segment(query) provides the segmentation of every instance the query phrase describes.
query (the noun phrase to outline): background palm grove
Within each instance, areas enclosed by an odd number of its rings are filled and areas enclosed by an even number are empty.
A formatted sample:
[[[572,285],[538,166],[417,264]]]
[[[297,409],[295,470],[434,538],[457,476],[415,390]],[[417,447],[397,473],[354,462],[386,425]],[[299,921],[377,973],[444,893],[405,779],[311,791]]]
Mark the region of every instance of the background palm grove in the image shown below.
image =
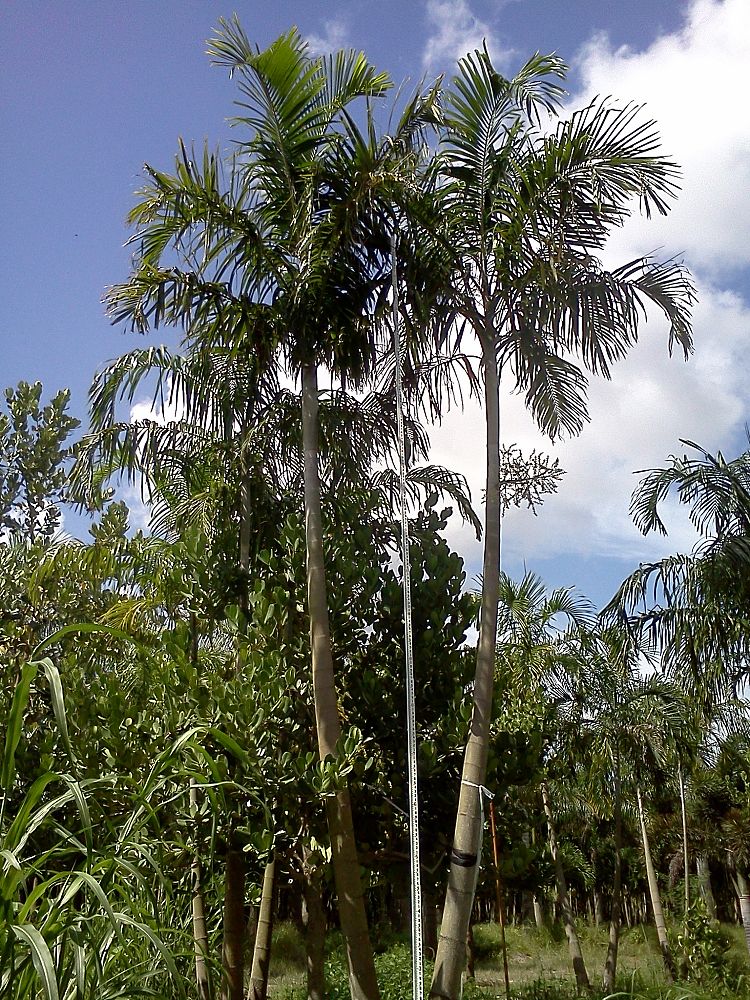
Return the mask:
[[[228,153],[177,139],[172,166],[148,162],[131,211],[130,267],[104,298],[112,322],[147,337],[94,374],[86,420],[75,418],[69,391],[18,379],[6,391],[0,415],[0,711],[4,720],[0,774],[0,996],[63,998],[409,997],[409,851],[398,465],[403,451],[410,532],[426,982],[431,996],[735,996],[747,993],[750,940],[750,732],[747,701],[750,528],[750,452],[727,458],[702,439],[640,476],[629,515],[644,536],[667,535],[666,511],[681,510],[690,555],[664,545],[651,559],[632,560],[613,597],[598,607],[572,585],[548,585],[534,572],[503,573],[502,521],[522,508],[540,517],[566,486],[556,442],[578,438],[589,421],[589,377],[608,380],[649,321],[655,381],[669,354],[692,355],[696,284],[663,225],[665,250],[629,249],[617,235],[631,216],[668,220],[683,181],[647,107],[606,96],[590,96],[571,112],[563,103],[567,66],[555,53],[515,58],[469,33],[450,74],[409,89],[334,36],[307,40],[293,27],[261,45],[238,17],[219,19],[207,46],[214,73],[229,75],[236,100]],[[510,393],[541,436],[512,441],[499,411]],[[706,1],[690,5],[688,32],[740,9]],[[470,448],[478,466],[468,474],[436,461],[429,435],[443,441],[442,458]],[[470,580],[457,548],[469,532],[482,544],[481,575]],[[396,369],[405,374],[405,433],[396,429]],[[461,1],[453,11],[474,30],[485,27]],[[448,30],[448,4],[429,3],[432,18]],[[80,525],[85,542],[60,528]]]

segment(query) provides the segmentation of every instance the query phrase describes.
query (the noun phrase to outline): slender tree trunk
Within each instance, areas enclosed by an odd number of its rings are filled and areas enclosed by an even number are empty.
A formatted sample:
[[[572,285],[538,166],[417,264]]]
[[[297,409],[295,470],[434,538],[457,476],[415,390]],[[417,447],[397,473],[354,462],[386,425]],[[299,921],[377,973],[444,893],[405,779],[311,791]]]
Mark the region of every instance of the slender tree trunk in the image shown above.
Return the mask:
[[[423,906],[423,934],[425,954],[429,958],[434,958],[437,949],[438,937],[438,929],[436,896],[435,891],[431,884],[426,884],[428,880],[422,880]]]
[[[467,931],[466,944],[466,978],[473,980],[475,977],[475,944],[473,932],[473,924],[471,920]]]
[[[270,856],[265,867],[258,913],[248,996],[248,1000],[266,1000],[269,974],[274,913],[274,899],[276,880],[276,855],[274,851]]]
[[[750,886],[746,877],[737,869],[733,878],[739,904],[739,908],[748,952],[750,955]]]
[[[534,893],[532,896],[532,906],[535,925],[538,930],[544,929],[547,925],[547,920],[544,903],[544,897]],[[527,844],[530,841],[531,844],[536,845],[536,837],[534,828],[532,826],[529,840],[525,835],[524,839]]]
[[[222,968],[222,1000],[244,1000],[244,989],[246,928],[244,915],[246,867],[244,854],[233,830],[228,837],[223,922]],[[239,543],[239,565],[246,574],[249,568],[250,518],[249,486],[246,473],[243,477]],[[247,592],[244,586],[241,591],[240,604],[243,614],[241,618],[234,665],[235,674],[242,672],[244,654],[242,638],[247,632]],[[231,418],[228,411],[225,415],[225,440],[231,440]],[[235,761],[230,761],[229,771],[232,776],[236,766]]]
[[[675,968],[669,945],[659,890],[649,844],[641,795],[640,788],[636,785],[636,793],[640,822],[642,839],[649,891],[657,934],[662,956],[667,980],[670,984],[674,982],[675,974]]]
[[[224,901],[222,965],[223,973],[222,996],[223,1000],[244,1000],[244,956],[245,934],[244,909],[245,879],[245,858],[240,846],[235,841],[234,835],[231,835],[226,858],[226,875]]]
[[[499,851],[495,818],[495,808],[494,799],[490,803],[490,813],[493,855],[496,872],[496,920],[500,929],[501,946],[506,997],[510,1000],[510,988],[506,936],[505,932],[506,920],[500,866]]]
[[[690,902],[690,887],[689,883],[690,877],[689,853],[687,819],[685,787],[683,774],[681,764],[678,764],[678,773],[680,796],[682,828],[683,852],[684,880],[684,918],[686,926]]]
[[[703,853],[696,856],[696,869],[702,895],[709,917],[715,920],[717,916],[715,898],[713,893],[710,869],[707,858]]]
[[[189,785],[189,803],[194,832],[194,844],[191,868],[192,918],[196,980],[198,1000],[210,1000],[212,993],[210,970],[208,963],[209,946],[205,912],[205,900],[203,890],[203,875],[200,857],[202,842],[199,815],[198,790],[195,779],[191,778]],[[191,612],[189,620],[190,638],[190,661],[194,670],[197,690],[199,675],[199,643],[197,615]]]
[[[599,888],[595,887],[593,891],[593,910],[594,923],[597,929],[604,920],[603,901],[602,893]]]
[[[322,872],[315,868],[305,866],[303,887],[306,960],[307,996],[308,1000],[324,1000],[325,992],[324,951],[325,943],[326,919],[323,906],[322,885]]]
[[[461,993],[461,976],[465,961],[465,945],[473,903],[477,876],[478,850],[482,833],[480,793],[478,787],[485,782],[494,679],[499,582],[500,520],[499,484],[499,382],[494,347],[485,336],[483,343],[487,448],[486,493],[482,596],[471,722],[465,752],[449,877],[442,924],[430,994],[435,999],[458,1000]]]
[[[618,761],[615,779],[615,863],[612,896],[608,946],[603,976],[603,988],[605,992],[610,993],[614,991],[615,987],[621,917],[622,885],[622,820],[621,797],[621,784]]]
[[[195,780],[190,778],[189,799],[195,833],[194,851],[191,866],[192,908],[192,920],[197,992],[199,1000],[209,1000],[212,994],[208,961],[209,948],[205,914],[205,902],[203,892],[202,867],[200,860],[200,840],[197,816],[198,808],[198,794]]]
[[[329,627],[323,545],[320,483],[318,469],[318,391],[316,366],[310,363],[302,368],[302,411],[304,466],[305,524],[307,556],[307,586],[312,658],[312,671],[317,735],[320,758],[335,757],[340,730]],[[379,996],[372,948],[368,928],[348,790],[344,788],[325,798],[341,927],[346,942],[350,988],[353,1000],[377,1000]]]
[[[541,786],[542,798],[547,821],[550,850],[555,867],[556,880],[560,910],[565,930],[578,991],[590,991],[591,987],[582,953],[567,889],[567,885],[556,836],[553,816],[546,782],[542,781]]]

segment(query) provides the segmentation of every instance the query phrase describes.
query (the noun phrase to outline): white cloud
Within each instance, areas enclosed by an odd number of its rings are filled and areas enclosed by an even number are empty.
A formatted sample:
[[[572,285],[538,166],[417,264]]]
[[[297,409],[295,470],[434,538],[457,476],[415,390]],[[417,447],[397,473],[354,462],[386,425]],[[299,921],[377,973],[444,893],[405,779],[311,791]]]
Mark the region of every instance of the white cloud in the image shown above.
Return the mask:
[[[548,498],[536,519],[528,512],[510,512],[504,533],[504,550],[513,557],[541,558],[567,554],[621,556],[633,566],[675,550],[689,550],[695,537],[683,511],[673,504],[669,538],[639,535],[628,514],[631,493],[638,481],[635,471],[663,465],[670,454],[682,452],[681,438],[732,454],[742,447],[741,431],[750,411],[750,388],[744,375],[750,346],[750,302],[741,294],[740,269],[750,264],[750,118],[744,111],[745,68],[750,62],[750,4],[745,0],[698,0],[689,6],[681,32],[659,38],[644,51],[613,50],[605,36],[595,37],[578,55],[585,88],[570,104],[578,108],[595,94],[647,103],[647,112],[660,124],[664,148],[684,167],[683,189],[673,211],[664,219],[635,219],[614,236],[607,250],[607,263],[623,262],[660,247],[663,256],[682,252],[698,284],[699,301],[694,314],[695,354],[686,365],[679,356],[668,359],[665,324],[656,314],[641,328],[641,343],[614,369],[612,381],[592,380],[589,396],[591,422],[578,438],[553,446],[542,441],[518,396],[503,401],[503,440],[557,455],[567,472],[556,495]],[[484,423],[477,406],[451,414],[433,434],[434,459],[466,473],[476,502],[480,500],[484,486]],[[476,564],[476,553],[467,530],[454,526],[452,542]]]
[[[750,62],[750,4],[745,0],[696,0],[689,6],[682,31],[661,37],[641,53],[625,48],[613,50],[606,35],[595,36],[578,55],[585,92],[576,98],[577,103],[597,93],[646,104],[646,112],[657,120],[665,149],[683,168],[682,191],[669,217],[655,220],[642,234],[648,243],[639,240],[637,250],[665,244],[685,253],[692,266],[715,275],[719,270],[746,267],[750,262],[750,199],[746,198],[750,180],[750,120],[745,107],[747,67]],[[633,231],[624,238],[632,244]]]
[[[343,18],[339,17],[324,21],[324,29],[322,34],[310,34],[306,38],[312,55],[328,54],[348,46],[348,28]]]
[[[161,425],[184,418],[184,403],[168,399],[169,393],[167,389],[163,406],[154,400],[144,399],[135,402],[130,409],[130,421],[152,420]],[[129,521],[132,529],[149,531],[152,510],[151,505],[144,500],[140,486],[123,480],[116,489],[115,494],[116,499],[124,501],[129,508]]]
[[[510,49],[503,48],[489,25],[473,13],[467,0],[427,0],[426,15],[431,31],[423,51],[423,67],[426,71],[444,68],[453,69],[456,61],[471,51],[481,48],[485,42],[494,64],[499,68],[505,64],[512,53]]]
[[[592,379],[589,394],[590,422],[578,438],[552,444],[541,436],[525,409],[522,397],[504,394],[502,404],[502,441],[519,444],[526,454],[534,447],[558,458],[566,472],[556,494],[547,498],[537,517],[526,511],[510,511],[504,531],[504,551],[513,557],[543,558],[566,554],[619,556],[635,565],[679,549],[689,551],[696,537],[683,512],[673,505],[669,517],[670,537],[640,536],[627,513],[631,494],[639,479],[634,472],[663,465],[668,455],[684,451],[679,439],[694,440],[710,450],[725,447],[745,421],[750,405],[750,389],[744,377],[744,358],[750,345],[750,308],[738,295],[705,286],[695,316],[697,352],[686,364],[680,356],[668,357],[666,329],[657,318],[642,326],[640,344],[613,371],[613,380]],[[466,474],[477,505],[484,491],[484,417],[477,403],[472,403],[462,412],[453,410],[432,434],[434,460]],[[464,553],[472,553],[471,531],[453,524],[451,542]]]
[[[169,391],[167,387],[165,394],[164,405],[151,400],[141,400],[134,403],[130,410],[130,421],[150,420],[163,425],[183,418],[185,414],[185,408],[183,402],[169,399]]]

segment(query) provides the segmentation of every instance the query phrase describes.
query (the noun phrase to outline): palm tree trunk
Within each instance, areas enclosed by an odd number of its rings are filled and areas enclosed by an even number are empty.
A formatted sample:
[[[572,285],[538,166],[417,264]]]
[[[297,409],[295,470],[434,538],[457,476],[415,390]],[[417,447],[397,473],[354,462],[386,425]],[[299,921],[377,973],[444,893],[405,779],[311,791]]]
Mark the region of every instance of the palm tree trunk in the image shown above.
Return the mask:
[[[201,836],[198,805],[198,789],[195,779],[191,778],[189,784],[189,806],[194,829],[193,857],[191,863],[192,923],[195,959],[196,983],[198,1000],[210,1000],[212,993],[212,986],[208,962],[209,946],[205,914],[205,900],[203,890],[203,875],[200,857],[201,843]],[[189,620],[190,636],[190,662],[195,672],[196,688],[198,684],[199,672],[199,644],[197,615],[191,612]]]
[[[579,992],[583,990],[590,991],[591,987],[582,953],[568,894],[566,880],[558,846],[547,785],[543,780],[541,784],[542,798],[547,821],[550,850],[555,867],[556,880],[560,910],[564,925],[577,986]]]
[[[595,927],[598,928],[603,921],[604,917],[603,902],[602,892],[597,886],[593,890],[593,915]]]
[[[615,778],[615,863],[612,896],[608,946],[603,977],[603,988],[606,993],[614,992],[615,986],[621,916],[622,876],[622,827],[621,784],[618,761],[617,772]]]
[[[490,804],[490,813],[493,856],[496,873],[496,921],[499,925],[506,997],[510,999],[510,990],[507,948],[505,929],[506,922],[503,889],[500,871],[500,861],[495,816],[495,805],[493,800]]]
[[[317,867],[303,865],[303,886],[307,991],[307,1000],[324,1000],[325,992],[324,953],[326,925],[326,919],[323,906],[322,883],[322,873]]]
[[[697,854],[696,859],[696,869],[702,895],[705,903],[708,914],[711,919],[716,919],[716,903],[712,888],[711,875],[707,857],[703,854]]]
[[[690,903],[690,888],[689,884],[690,874],[687,818],[685,788],[684,779],[681,764],[678,764],[678,774],[680,795],[683,845],[684,887],[684,916],[685,924],[687,925],[688,914]]]
[[[430,993],[431,998],[459,999],[461,992],[461,976],[465,962],[465,947],[477,879],[478,849],[482,832],[482,812],[479,787],[485,782],[494,679],[499,583],[500,518],[499,485],[499,383],[494,345],[485,337],[483,343],[487,448],[486,461],[486,499],[482,596],[472,715],[465,752],[449,877],[444,912]]]
[[[245,949],[246,931],[244,912],[246,867],[244,854],[234,832],[230,832],[227,849],[223,923],[222,970],[222,1000],[244,1000]],[[239,562],[241,569],[247,572],[249,565],[250,533],[249,485],[245,474],[243,478],[239,542]],[[244,654],[242,638],[247,632],[247,591],[243,587],[240,602],[243,613],[240,623],[234,666],[235,673],[239,675],[244,665]],[[225,439],[229,440],[231,432],[231,418],[225,413]],[[230,761],[229,772],[233,776],[236,763]]]
[[[538,930],[543,930],[546,926],[546,918],[542,899],[538,894],[534,894],[532,900],[535,925]]]
[[[266,1000],[270,962],[274,912],[273,905],[276,880],[276,855],[273,851],[265,865],[253,952],[248,1000]]]
[[[653,864],[646,827],[644,810],[639,786],[636,786],[636,792],[647,877],[656,930],[661,951],[667,980],[670,984],[674,982],[675,974],[674,964],[669,946],[666,928],[655,870]]]
[[[329,627],[323,545],[320,483],[318,469],[318,397],[317,370],[313,363],[302,368],[302,406],[306,548],[307,552],[307,586],[312,658],[312,671],[317,735],[320,758],[335,757],[340,730]],[[353,1000],[377,1000],[379,996],[372,948],[368,928],[348,790],[344,788],[325,798],[341,927],[346,942],[350,988]]]
[[[244,954],[245,934],[244,911],[245,869],[245,856],[232,833],[227,850],[226,863],[226,876],[224,900],[222,965],[223,973],[222,1000],[244,1000]]]
[[[211,1000],[211,987],[208,963],[208,938],[205,914],[205,902],[203,893],[202,870],[199,853],[200,840],[197,820],[198,796],[195,780],[190,778],[189,798],[195,833],[194,851],[191,866],[192,904],[192,918],[197,992],[199,1000]]]
[[[733,878],[738,899],[740,911],[748,953],[750,954],[750,886],[746,877],[737,869]]]
[[[422,888],[423,904],[422,908],[423,916],[423,934],[425,954],[429,958],[434,958],[437,949],[438,937],[437,904],[436,893],[430,881],[422,879]]]

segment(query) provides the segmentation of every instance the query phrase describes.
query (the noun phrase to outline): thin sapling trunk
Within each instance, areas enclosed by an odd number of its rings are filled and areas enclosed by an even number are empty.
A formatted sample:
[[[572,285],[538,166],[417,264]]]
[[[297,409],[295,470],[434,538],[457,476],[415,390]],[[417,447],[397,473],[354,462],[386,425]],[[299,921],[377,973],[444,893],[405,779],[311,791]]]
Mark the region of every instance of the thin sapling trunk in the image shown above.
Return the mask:
[[[336,756],[340,730],[329,626],[324,558],[320,483],[318,469],[318,390],[316,365],[308,364],[302,368],[302,405],[306,549],[307,553],[307,586],[316,728],[320,760]],[[363,896],[348,789],[344,787],[325,798],[341,929],[346,943],[350,988],[353,1000],[378,1000],[379,994]]]
[[[544,808],[547,821],[550,850],[555,867],[559,906],[568,942],[569,952],[574,971],[578,991],[590,992],[591,987],[575,925],[575,921],[568,893],[566,880],[558,845],[548,789],[545,781],[541,783],[541,789]]]
[[[277,862],[274,850],[265,865],[253,952],[248,1000],[266,1000],[267,995],[274,913],[274,900]]]
[[[640,787],[636,785],[636,795],[640,821],[642,840],[649,890],[657,935],[662,955],[667,981],[673,984],[675,977],[675,968],[674,963],[669,945],[659,889],[650,849],[645,820],[645,815],[642,802]]]

